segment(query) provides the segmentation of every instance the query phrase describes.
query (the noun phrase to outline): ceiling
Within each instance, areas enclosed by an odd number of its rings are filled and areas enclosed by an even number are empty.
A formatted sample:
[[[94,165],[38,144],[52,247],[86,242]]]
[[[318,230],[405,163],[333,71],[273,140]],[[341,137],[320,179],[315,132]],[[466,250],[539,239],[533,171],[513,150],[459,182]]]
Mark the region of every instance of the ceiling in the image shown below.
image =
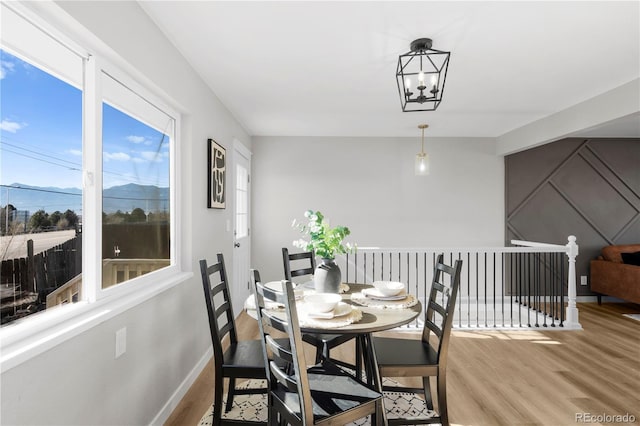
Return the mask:
[[[254,136],[417,136],[419,123],[429,123],[429,136],[496,137],[630,82],[640,76],[640,2],[585,1],[525,2],[518,1],[420,2],[361,1],[349,2],[140,1],[140,6],[151,17],[249,133]],[[442,105],[434,112],[402,112],[394,75],[399,55],[408,52],[411,40],[424,37],[433,38],[433,48],[452,52]],[[616,131],[631,132],[640,137],[640,114],[589,131],[617,137]]]

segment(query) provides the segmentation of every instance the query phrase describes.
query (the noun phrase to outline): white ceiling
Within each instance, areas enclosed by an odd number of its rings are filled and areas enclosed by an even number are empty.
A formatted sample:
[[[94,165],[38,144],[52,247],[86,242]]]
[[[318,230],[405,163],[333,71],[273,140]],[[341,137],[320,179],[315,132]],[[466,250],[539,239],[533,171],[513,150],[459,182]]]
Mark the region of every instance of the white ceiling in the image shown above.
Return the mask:
[[[251,135],[360,136],[417,136],[419,123],[429,123],[429,136],[454,136],[495,137],[613,89],[640,76],[640,1],[470,2],[445,1],[395,2],[388,1],[320,2],[140,1],[141,5]],[[433,48],[452,52],[442,105],[434,112],[401,112],[395,76],[398,55],[406,53],[412,40],[424,37],[433,38]],[[634,131],[640,136],[640,114],[623,120],[625,132]],[[616,122],[604,127],[608,136],[616,136]]]

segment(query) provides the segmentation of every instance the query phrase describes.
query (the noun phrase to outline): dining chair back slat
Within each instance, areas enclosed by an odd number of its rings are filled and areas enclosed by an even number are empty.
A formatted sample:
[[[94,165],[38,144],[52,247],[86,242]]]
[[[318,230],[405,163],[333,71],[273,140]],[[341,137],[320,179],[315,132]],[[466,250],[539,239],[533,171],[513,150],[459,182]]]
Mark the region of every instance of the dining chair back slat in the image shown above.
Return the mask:
[[[425,323],[425,328],[427,328],[432,332],[439,338],[441,338],[443,331],[437,324],[428,319],[426,319],[424,325]]]
[[[283,256],[283,264],[285,272],[285,280],[292,280],[292,278],[307,275],[313,275],[316,268],[315,254],[313,251],[296,253],[290,254],[287,248],[283,246],[282,250]],[[292,269],[292,263],[299,265],[304,260],[305,265],[296,269]]]
[[[442,368],[446,368],[446,355],[448,348],[448,343],[453,322],[453,315],[455,307],[455,302],[459,288],[460,274],[462,261],[457,260],[453,267],[443,263],[443,255],[439,254],[436,262],[428,306],[425,315],[425,324],[432,324],[436,328],[428,327],[423,327],[422,341],[428,343],[430,340],[430,332],[435,333],[437,340],[437,347],[438,361]],[[449,283],[444,282],[446,276],[448,279]]]
[[[222,360],[223,349],[221,342],[227,336],[233,344],[238,341],[233,312],[233,308],[230,302],[230,295],[228,290],[226,269],[223,254],[217,253],[217,262],[208,267],[206,260],[201,260],[200,263],[205,295],[205,301],[208,309],[212,314],[209,319],[209,327],[213,342],[214,356],[216,355]],[[213,282],[217,284],[212,285],[211,276],[216,276],[220,279]],[[219,297],[223,302],[215,304]],[[223,316],[224,321],[220,320]]]

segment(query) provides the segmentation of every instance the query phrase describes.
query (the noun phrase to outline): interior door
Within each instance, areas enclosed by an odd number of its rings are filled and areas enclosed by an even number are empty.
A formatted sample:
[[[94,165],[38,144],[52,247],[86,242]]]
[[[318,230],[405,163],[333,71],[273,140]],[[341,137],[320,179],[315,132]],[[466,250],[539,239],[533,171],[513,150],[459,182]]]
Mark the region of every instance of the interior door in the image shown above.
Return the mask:
[[[233,231],[234,235],[233,278],[232,298],[234,311],[237,316],[242,311],[244,302],[251,293],[249,289],[250,283],[249,269],[251,264],[250,212],[251,188],[251,152],[240,143],[235,140],[234,147],[234,182],[235,198],[233,219],[234,223]]]

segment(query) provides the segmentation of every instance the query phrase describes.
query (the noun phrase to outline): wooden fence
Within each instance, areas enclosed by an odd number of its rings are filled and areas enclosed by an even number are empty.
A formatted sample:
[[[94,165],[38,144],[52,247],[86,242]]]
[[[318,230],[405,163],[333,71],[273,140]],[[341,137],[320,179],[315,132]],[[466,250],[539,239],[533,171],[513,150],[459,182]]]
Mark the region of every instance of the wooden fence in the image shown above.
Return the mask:
[[[78,236],[38,254],[33,254],[33,240],[28,240],[28,253],[26,258],[3,260],[0,269],[0,284],[24,291],[38,293],[43,299],[46,295],[67,282],[82,272],[81,258],[82,254],[82,237]]]

